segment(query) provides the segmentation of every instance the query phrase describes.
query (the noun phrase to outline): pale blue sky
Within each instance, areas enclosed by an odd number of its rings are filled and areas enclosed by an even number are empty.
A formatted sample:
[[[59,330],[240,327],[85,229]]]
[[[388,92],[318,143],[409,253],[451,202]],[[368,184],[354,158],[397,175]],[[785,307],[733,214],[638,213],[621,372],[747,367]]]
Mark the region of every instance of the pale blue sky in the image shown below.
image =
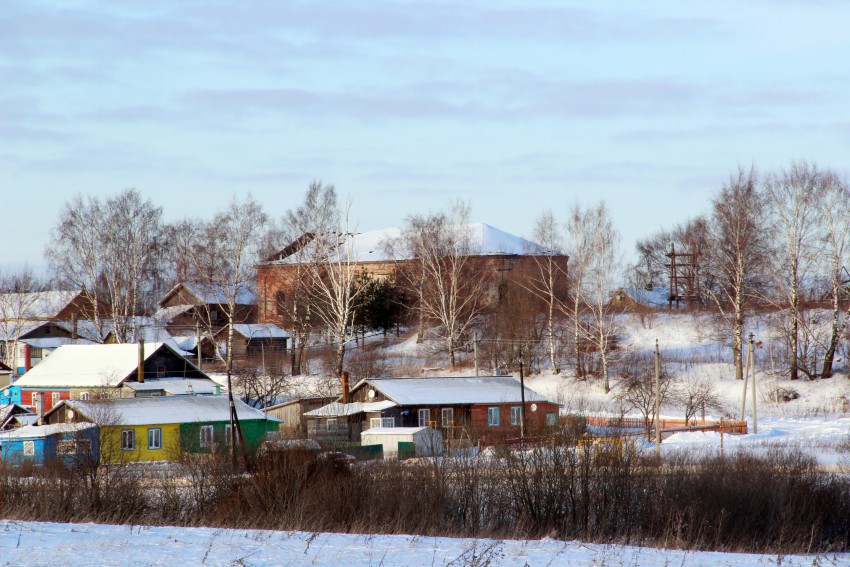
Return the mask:
[[[252,192],[276,218],[298,201],[313,178],[331,182],[353,199],[353,215],[361,231],[399,225],[406,215],[444,207],[454,196],[470,200],[475,219],[527,237],[538,213],[549,206],[561,217],[575,200],[589,204],[603,198],[611,208],[629,254],[636,239],[703,211],[711,195],[737,165],[755,163],[763,170],[781,168],[794,159],[809,159],[847,174],[850,142],[850,33],[850,2],[761,2],[380,2],[204,1],[146,0],[137,2],[37,1],[4,2],[0,15],[0,181],[3,231],[0,264],[42,263],[42,250],[61,204],[76,193],[107,195],[133,186],[165,208],[166,218],[212,214],[235,193]]]

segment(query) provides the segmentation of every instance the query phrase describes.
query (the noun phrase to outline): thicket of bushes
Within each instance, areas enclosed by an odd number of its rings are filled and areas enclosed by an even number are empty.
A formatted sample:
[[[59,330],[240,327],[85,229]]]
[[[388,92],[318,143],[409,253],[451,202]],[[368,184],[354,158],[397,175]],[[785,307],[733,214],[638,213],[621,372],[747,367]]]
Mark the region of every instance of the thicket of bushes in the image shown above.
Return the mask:
[[[566,437],[539,448],[488,459],[471,457],[421,462],[378,462],[349,468],[294,452],[266,454],[255,461],[250,472],[233,471],[227,459],[194,458],[154,476],[144,476],[139,467],[92,467],[71,472],[55,465],[41,469],[0,467],[0,512],[4,518],[27,520],[216,526],[220,527],[507,538],[557,538],[683,548],[774,553],[850,551],[850,479],[843,475],[819,471],[812,459],[790,449],[700,459],[678,456],[660,463],[625,450],[580,451]]]

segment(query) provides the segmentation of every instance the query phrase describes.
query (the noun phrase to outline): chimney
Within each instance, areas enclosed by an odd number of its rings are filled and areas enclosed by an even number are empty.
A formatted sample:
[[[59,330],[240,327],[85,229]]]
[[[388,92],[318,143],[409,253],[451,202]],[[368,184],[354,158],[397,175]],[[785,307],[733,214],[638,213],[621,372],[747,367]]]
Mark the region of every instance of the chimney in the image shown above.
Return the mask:
[[[144,363],[145,359],[144,348],[144,340],[140,338],[138,345],[138,355],[137,378],[138,383],[144,383]]]
[[[23,347],[24,369],[24,373],[28,372],[31,368],[31,348],[29,344],[24,343]]]
[[[342,391],[342,403],[346,404],[349,403],[349,374],[346,370],[341,373]]]
[[[41,426],[44,413],[44,392],[37,392],[37,398],[36,407],[38,418],[36,423]]]

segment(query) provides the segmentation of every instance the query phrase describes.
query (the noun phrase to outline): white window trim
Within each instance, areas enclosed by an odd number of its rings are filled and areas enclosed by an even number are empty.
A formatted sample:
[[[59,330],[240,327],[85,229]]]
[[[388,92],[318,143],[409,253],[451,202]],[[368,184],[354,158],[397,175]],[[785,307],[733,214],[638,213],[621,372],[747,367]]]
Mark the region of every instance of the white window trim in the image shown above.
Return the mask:
[[[121,446],[122,450],[128,451],[132,451],[136,449],[135,429],[122,429],[121,432]],[[125,437],[132,442],[130,443],[125,443]]]
[[[443,427],[454,426],[454,408],[442,408],[441,413],[441,422]]]
[[[35,452],[34,447],[34,441],[29,440],[23,442],[23,452],[24,456],[34,456]]]
[[[510,406],[510,420],[511,426],[520,426],[522,421],[522,406]]]
[[[382,417],[381,420],[381,427],[386,428],[394,428],[395,426],[395,418],[393,417]]]
[[[211,448],[213,441],[214,427],[211,425],[204,425],[200,426],[199,433],[199,442],[201,448]],[[208,431],[207,435],[204,434]]]
[[[157,450],[162,449],[162,428],[148,428],[148,450]]]
[[[61,394],[58,392],[53,392],[51,395],[51,407],[55,407],[61,400]]]
[[[428,426],[430,421],[430,409],[423,408],[418,410],[418,425],[421,427]]]

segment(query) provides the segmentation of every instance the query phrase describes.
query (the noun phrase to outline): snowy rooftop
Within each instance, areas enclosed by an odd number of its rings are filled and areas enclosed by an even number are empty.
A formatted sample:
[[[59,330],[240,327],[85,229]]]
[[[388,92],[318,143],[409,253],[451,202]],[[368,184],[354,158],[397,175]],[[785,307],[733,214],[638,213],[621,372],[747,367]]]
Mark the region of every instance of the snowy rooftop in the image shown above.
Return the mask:
[[[190,293],[197,298],[200,303],[205,304],[220,305],[227,304],[232,292],[227,286],[218,284],[191,282],[183,282],[172,288],[160,302],[161,306],[175,293],[179,291],[181,287],[186,289]],[[250,290],[244,287],[239,287],[236,293],[236,305],[252,305],[256,303],[257,299],[255,294]]]
[[[87,401],[64,401],[62,405],[76,411],[94,421],[103,420],[106,425],[140,425],[225,421],[230,419],[228,396],[170,396],[172,397],[121,398]],[[234,398],[238,419],[243,420],[261,420],[279,421],[254,408]]]
[[[522,255],[543,253],[544,249],[539,245],[484,223],[478,223],[465,226],[470,243],[470,255]],[[349,235],[347,241],[340,245],[340,249],[350,248],[353,262],[384,262],[413,258],[410,254],[404,251],[398,251],[394,254],[388,253],[387,244],[397,239],[402,235],[403,229],[396,227],[387,229],[375,230]],[[285,263],[294,259],[291,255],[289,259],[277,257],[269,261]]]
[[[356,402],[345,404],[339,402],[335,402],[308,412],[304,413],[305,416],[318,417],[339,417],[353,415],[359,413],[381,411],[398,405],[391,401],[382,401],[380,402],[372,402],[364,403]]]
[[[638,304],[656,308],[669,307],[669,288],[656,287],[651,289],[647,289],[642,287],[628,287],[621,289],[624,293]]]
[[[8,293],[0,294],[0,309],[8,319],[47,319],[54,318],[70,303],[79,295],[79,291],[45,291],[41,292],[19,293]]]
[[[210,395],[215,394],[219,387],[216,383],[211,380],[192,378],[157,378],[147,380],[143,383],[135,382],[126,382],[125,386],[137,392],[152,391],[163,391],[173,395]]]
[[[23,388],[30,387],[115,387],[137,370],[138,364],[138,345],[134,343],[124,344],[66,345],[59,348],[17,381],[16,385]],[[172,348],[162,343],[145,344],[145,359],[149,359],[159,348]],[[195,367],[187,361],[185,369],[196,371]]]
[[[419,427],[374,427],[363,431],[362,434],[377,435],[412,435],[427,429],[429,428],[425,426]]]
[[[399,405],[441,405],[460,404],[521,403],[520,383],[512,377],[432,377],[427,378],[373,379],[365,380],[368,386],[379,391]],[[525,402],[542,402],[546,400],[543,396],[526,387],[525,392]]]
[[[59,433],[68,433],[86,430],[95,427],[95,424],[85,423],[56,423],[58,424],[36,425],[28,425],[8,432],[0,433],[0,441],[8,439],[35,438],[40,438]]]
[[[281,338],[288,338],[292,335],[280,327],[274,324],[233,324],[234,331],[240,334],[244,337],[250,339]]]

